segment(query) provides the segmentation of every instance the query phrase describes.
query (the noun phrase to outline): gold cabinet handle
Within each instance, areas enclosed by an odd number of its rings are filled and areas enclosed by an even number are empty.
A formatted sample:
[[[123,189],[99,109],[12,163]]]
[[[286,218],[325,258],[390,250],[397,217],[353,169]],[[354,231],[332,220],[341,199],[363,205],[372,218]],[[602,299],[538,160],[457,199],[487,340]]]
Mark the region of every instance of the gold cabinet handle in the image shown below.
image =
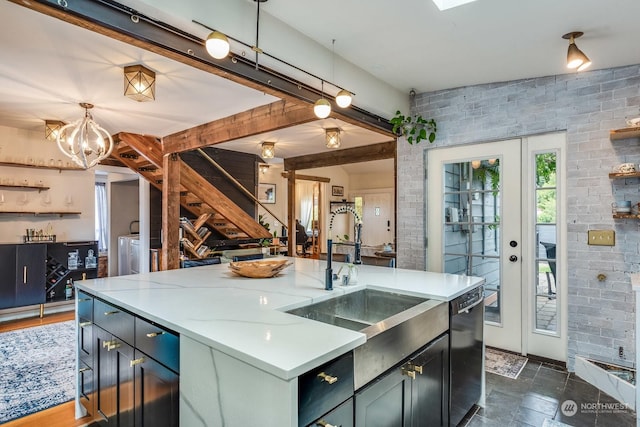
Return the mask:
[[[80,368],[79,371],[81,373],[86,371],[90,371],[91,369],[92,368],[84,367],[82,368]]]
[[[145,335],[149,338],[158,337],[156,336],[162,335],[166,332],[162,331],[159,331],[159,332],[148,333]]]
[[[112,311],[104,312],[104,316],[108,316],[113,315],[121,312],[117,310]]]
[[[333,384],[338,381],[338,377],[332,376],[327,374],[323,372],[320,373],[316,376],[322,379],[322,380],[329,383],[329,384]]]
[[[86,327],[92,325],[92,322],[90,321],[86,321],[88,322],[80,322],[78,325],[81,327]]]
[[[338,427],[331,424],[330,424],[322,419],[316,422],[316,426],[325,427]]]
[[[130,361],[130,367],[134,367],[136,365],[143,363],[145,361],[144,357],[140,357],[142,358],[135,359]]]
[[[403,366],[401,369],[402,375],[406,375],[412,379],[415,380],[416,376],[416,372],[408,368]]]
[[[112,344],[112,341],[103,341],[102,346],[104,348]]]
[[[104,341],[103,344],[103,348],[106,347],[108,352],[109,351],[119,348],[121,345],[117,340],[113,340],[109,341]]]
[[[82,302],[91,301],[91,298],[81,298],[77,299],[78,302]]]
[[[25,266],[27,265],[23,266],[23,284],[26,284],[27,282],[27,266]]]
[[[416,365],[412,365],[411,368],[417,373],[422,375],[423,373],[423,366]]]

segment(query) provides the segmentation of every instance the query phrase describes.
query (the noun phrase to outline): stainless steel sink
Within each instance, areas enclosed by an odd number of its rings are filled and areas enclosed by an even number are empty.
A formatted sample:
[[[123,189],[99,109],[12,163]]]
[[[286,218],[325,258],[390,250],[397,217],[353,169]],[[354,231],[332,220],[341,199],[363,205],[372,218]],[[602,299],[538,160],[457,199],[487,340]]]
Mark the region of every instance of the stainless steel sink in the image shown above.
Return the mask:
[[[354,387],[358,389],[449,329],[448,307],[446,303],[428,299],[369,288],[338,296],[325,301],[287,311],[291,314],[364,333],[367,337],[367,342],[354,350]]]

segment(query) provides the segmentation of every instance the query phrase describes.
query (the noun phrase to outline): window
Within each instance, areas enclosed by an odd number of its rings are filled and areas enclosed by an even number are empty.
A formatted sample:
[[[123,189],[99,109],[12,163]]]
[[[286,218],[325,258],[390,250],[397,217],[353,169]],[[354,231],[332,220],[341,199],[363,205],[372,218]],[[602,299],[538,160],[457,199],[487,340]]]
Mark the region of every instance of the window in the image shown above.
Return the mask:
[[[98,250],[102,252],[107,250],[107,245],[108,241],[107,236],[108,225],[106,187],[105,183],[100,182],[95,184],[95,238],[98,242]]]

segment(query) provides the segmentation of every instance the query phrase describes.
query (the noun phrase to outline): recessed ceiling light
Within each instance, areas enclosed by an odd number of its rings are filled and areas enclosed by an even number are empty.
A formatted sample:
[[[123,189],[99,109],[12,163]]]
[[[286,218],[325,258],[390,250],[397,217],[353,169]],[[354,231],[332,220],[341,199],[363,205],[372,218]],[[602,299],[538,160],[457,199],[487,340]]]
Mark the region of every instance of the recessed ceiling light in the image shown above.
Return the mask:
[[[441,11],[445,10],[466,4],[474,1],[476,0],[432,0]]]

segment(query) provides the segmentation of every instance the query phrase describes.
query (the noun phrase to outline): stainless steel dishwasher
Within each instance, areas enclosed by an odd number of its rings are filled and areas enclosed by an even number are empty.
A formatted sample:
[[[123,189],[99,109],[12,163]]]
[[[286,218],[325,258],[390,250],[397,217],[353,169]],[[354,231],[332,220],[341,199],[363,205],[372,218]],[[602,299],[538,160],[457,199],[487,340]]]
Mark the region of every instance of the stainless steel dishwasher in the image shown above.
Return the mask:
[[[483,346],[484,304],[483,287],[480,286],[450,301],[450,400],[449,404],[450,412],[449,421],[451,426],[456,426],[480,399],[482,390]]]

